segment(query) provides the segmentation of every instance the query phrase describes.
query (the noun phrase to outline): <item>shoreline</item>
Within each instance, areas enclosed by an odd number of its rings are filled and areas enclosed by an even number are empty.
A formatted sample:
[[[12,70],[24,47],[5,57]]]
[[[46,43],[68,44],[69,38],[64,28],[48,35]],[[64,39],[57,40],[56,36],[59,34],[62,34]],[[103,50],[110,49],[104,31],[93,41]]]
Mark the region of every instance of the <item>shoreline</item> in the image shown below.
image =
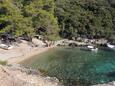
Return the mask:
[[[21,39],[22,43],[17,43],[16,45],[14,44],[13,48],[8,50],[7,50],[0,48],[0,61],[6,61],[8,65],[9,64],[19,64],[20,62],[30,58],[34,58],[33,57],[42,53],[50,49],[55,47],[55,45],[50,45],[52,46],[45,47],[45,45],[42,41],[37,39],[33,39],[33,44],[32,44],[27,41],[22,40]]]
[[[30,52],[26,53],[25,54],[25,55],[18,57],[10,58],[6,61],[8,61],[8,64],[18,64],[23,61],[31,58],[34,58],[34,56],[38,55],[47,51],[52,48],[54,48],[54,46],[49,47],[37,48],[32,49]]]
[[[32,45],[28,45],[30,44],[26,41],[22,40],[21,39],[22,43],[16,45],[19,45],[17,46],[14,45],[14,48],[10,50],[6,50],[0,49],[0,60],[3,61],[7,61],[9,65],[10,64],[15,63],[20,63],[20,62],[33,57],[40,54],[41,53],[42,53],[50,49],[59,45],[61,46],[61,44],[64,45],[68,45],[72,43],[75,43],[77,46],[86,45],[88,44],[84,42],[80,42],[64,39],[56,42],[55,45],[53,45],[49,47],[43,47],[44,45],[44,43],[40,40],[34,38],[33,41],[34,44],[39,46],[37,47],[33,47]]]

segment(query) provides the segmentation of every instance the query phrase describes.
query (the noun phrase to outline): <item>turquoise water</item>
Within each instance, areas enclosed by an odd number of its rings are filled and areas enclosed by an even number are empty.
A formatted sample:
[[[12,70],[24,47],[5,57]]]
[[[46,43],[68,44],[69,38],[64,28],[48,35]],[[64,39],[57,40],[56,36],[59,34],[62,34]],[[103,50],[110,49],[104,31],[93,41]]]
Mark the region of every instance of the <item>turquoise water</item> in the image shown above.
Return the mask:
[[[54,48],[44,53],[39,55],[40,56],[35,56],[35,58],[29,59],[21,63],[24,65],[29,66],[36,69],[41,69],[39,70],[45,71],[46,74],[50,76],[56,77],[61,81],[63,82],[65,86],[88,86],[100,83],[106,83],[115,80],[115,51],[110,51],[100,50],[96,53],[97,52],[85,51],[81,50],[78,48]]]

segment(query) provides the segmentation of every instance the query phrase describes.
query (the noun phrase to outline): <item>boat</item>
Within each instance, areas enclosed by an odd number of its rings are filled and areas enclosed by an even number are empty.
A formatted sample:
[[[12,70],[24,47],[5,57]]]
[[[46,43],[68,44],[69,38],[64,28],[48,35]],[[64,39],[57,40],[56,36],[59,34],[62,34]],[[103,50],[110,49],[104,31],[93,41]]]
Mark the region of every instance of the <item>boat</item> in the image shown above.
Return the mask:
[[[9,50],[13,48],[13,46],[12,45],[0,44],[0,48],[7,50]]]
[[[97,52],[98,50],[98,48],[94,46],[85,46],[87,47],[82,47],[81,50],[92,51]]]
[[[115,50],[115,45],[111,45],[110,43],[107,43],[107,47],[112,50]]]
[[[94,46],[87,46],[88,49],[92,51],[99,51],[97,50],[99,49]]]

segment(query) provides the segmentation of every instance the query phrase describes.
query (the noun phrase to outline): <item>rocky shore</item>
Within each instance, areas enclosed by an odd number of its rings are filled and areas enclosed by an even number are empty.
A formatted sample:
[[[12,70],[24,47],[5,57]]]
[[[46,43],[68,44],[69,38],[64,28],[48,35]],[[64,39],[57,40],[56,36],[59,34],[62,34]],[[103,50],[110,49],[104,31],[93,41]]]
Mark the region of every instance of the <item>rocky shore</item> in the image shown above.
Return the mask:
[[[52,78],[48,76],[43,76],[43,74],[38,71],[28,68],[26,68],[17,64],[13,64],[16,63],[18,63],[26,59],[34,57],[34,56],[44,52],[54,47],[49,46],[51,47],[44,47],[45,44],[42,41],[35,39],[33,41],[34,46],[35,44],[36,46],[35,45],[34,47],[27,42],[28,41],[22,40],[22,43],[19,44],[14,46],[14,48],[10,50],[6,50],[0,49],[0,60],[7,61],[9,62],[7,63],[12,65],[8,66],[1,66],[0,64],[0,86],[62,86],[57,78],[53,77]],[[81,46],[88,45],[91,44],[89,43],[94,44],[90,42],[91,40],[90,41],[86,40],[86,42],[82,41],[82,42],[64,39],[62,40],[56,41],[54,45],[55,46],[67,46],[71,44],[75,44],[77,46]],[[92,86],[115,86],[115,82],[114,81],[106,84],[102,84],[94,85]],[[107,43],[107,40],[103,39],[99,40],[94,43],[101,45],[102,43],[103,45]]]
[[[92,45],[105,46],[107,44],[108,40],[106,39],[85,39],[81,38],[78,40],[70,40],[66,39],[60,40],[55,43],[55,45],[60,46],[71,46],[72,45],[77,46],[81,46]]]
[[[5,50],[0,48],[0,61],[7,61],[8,66],[4,66],[0,65],[0,86],[62,86],[57,78],[53,77],[45,76],[38,70],[36,70],[24,67],[18,64],[17,63],[21,61],[32,57],[46,51],[54,46],[46,47],[43,46],[45,45],[42,41],[35,39],[31,42],[33,42],[34,46],[29,44],[29,42],[22,40],[21,41],[23,42],[16,44],[18,45],[14,45],[14,48],[10,50]]]
[[[59,82],[59,80],[57,78],[53,77],[43,76],[42,73],[41,73],[38,71],[23,67],[17,64],[14,65],[6,66],[4,66],[0,65],[0,86],[62,86]]]
[[[44,76],[40,71],[25,67],[22,66],[18,64],[14,64],[5,66],[0,65],[0,86],[65,86],[61,84],[58,79],[54,77]],[[115,86],[115,81],[111,82],[105,84],[101,84],[93,85],[91,86]]]
[[[101,84],[93,85],[94,86],[115,86],[115,81],[111,82],[105,84]]]
[[[13,48],[9,50],[7,50],[0,48],[0,61],[6,61],[9,63],[7,64],[18,63],[26,59],[28,59],[35,56],[36,55],[37,55],[46,51],[51,48],[53,48],[53,46],[47,47],[45,47],[45,45],[42,41],[37,39],[33,39],[33,42],[32,40],[33,43],[27,41],[23,40],[21,40],[21,43],[17,43],[17,42],[11,45],[13,45]]]

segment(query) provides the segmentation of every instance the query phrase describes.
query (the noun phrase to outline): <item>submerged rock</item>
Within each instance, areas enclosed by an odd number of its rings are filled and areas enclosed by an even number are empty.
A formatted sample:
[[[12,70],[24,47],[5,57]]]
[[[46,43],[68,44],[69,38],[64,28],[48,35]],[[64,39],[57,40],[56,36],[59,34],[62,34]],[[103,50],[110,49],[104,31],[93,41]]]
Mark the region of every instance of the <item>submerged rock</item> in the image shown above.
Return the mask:
[[[111,82],[105,84],[101,84],[93,85],[94,86],[115,86],[115,81]]]

